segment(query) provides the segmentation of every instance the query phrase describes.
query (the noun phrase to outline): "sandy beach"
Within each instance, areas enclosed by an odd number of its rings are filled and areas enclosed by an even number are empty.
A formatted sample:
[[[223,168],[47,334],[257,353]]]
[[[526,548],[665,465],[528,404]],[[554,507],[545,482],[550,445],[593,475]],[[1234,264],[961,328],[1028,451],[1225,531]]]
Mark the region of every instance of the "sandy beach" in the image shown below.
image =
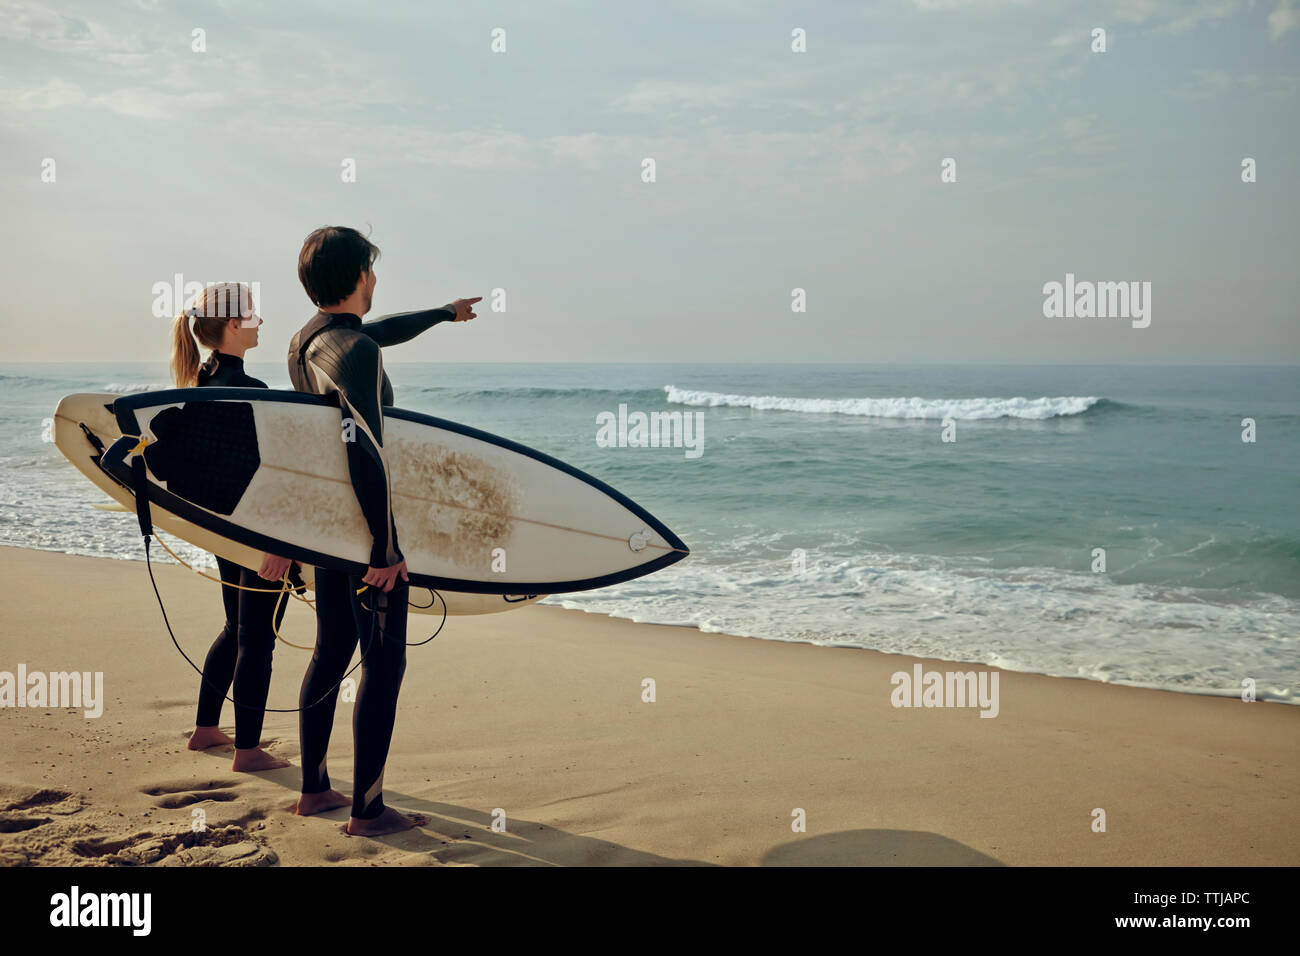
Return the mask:
[[[198,678],[170,644],[142,563],[0,548],[9,597],[0,613],[0,672],[103,672],[103,715],[46,706],[0,708],[0,865],[853,865],[1294,865],[1300,862],[1300,708],[1001,672],[998,716],[986,720],[973,708],[894,708],[890,676],[913,668],[918,659],[853,649],[777,643],[625,621],[548,606],[449,621],[435,641],[410,651],[385,786],[386,802],[430,817],[420,830],[374,840],[344,835],[345,809],[306,819],[291,813],[300,780],[297,767],[254,775],[231,772],[231,751],[188,752]],[[173,564],[154,565],[174,630],[189,654],[199,661],[219,627],[217,586]],[[293,708],[308,652],[277,645],[269,707]],[[351,792],[351,710],[341,702],[329,759],[336,787]],[[268,714],[263,735],[273,753],[297,761],[297,715]],[[294,605],[282,637],[309,646],[315,630],[310,610]],[[437,619],[414,616],[410,641],[423,639]],[[1106,832],[1093,832],[1094,808],[1106,813]],[[806,813],[806,833],[791,830],[797,808]],[[654,680],[655,702],[642,701],[646,678]],[[222,726],[232,731],[233,709],[227,704]],[[962,667],[920,660],[926,670]]]

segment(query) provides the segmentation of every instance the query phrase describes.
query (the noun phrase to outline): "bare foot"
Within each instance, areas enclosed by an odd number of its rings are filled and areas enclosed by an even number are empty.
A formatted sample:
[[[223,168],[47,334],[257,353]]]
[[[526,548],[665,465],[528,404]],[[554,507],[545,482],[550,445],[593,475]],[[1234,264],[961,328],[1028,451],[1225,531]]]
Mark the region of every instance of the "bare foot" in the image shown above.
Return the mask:
[[[257,747],[244,749],[236,748],[232,768],[236,772],[255,772],[283,768],[291,766],[289,761],[274,756]]]
[[[299,815],[310,815],[351,805],[352,800],[336,790],[330,790],[317,793],[300,795],[295,812]]]
[[[424,825],[429,821],[422,814],[404,814],[391,807],[387,807],[378,817],[367,819],[350,817],[345,831],[352,835],[376,836],[403,831]]]
[[[221,745],[233,745],[234,741],[231,737],[221,731],[219,727],[197,727],[190,737],[187,745],[189,750],[202,750]]]

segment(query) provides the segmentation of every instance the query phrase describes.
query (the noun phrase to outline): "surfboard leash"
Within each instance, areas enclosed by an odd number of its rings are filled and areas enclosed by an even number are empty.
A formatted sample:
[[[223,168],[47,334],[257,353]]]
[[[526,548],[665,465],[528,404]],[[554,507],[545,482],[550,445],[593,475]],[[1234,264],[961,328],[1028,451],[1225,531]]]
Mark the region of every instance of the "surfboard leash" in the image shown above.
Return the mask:
[[[286,571],[285,575],[281,580],[281,587],[273,615],[272,630],[278,640],[285,645],[304,651],[313,651],[314,647],[292,643],[280,634],[276,619],[280,617],[280,607],[286,594],[314,609],[316,604],[312,599],[304,597],[300,592],[305,590],[305,585],[295,587],[289,580],[290,571]],[[215,577],[186,561],[172,550],[155,530],[154,535],[158,542],[173,560],[197,575],[211,581],[236,590],[268,593],[271,588],[254,588],[225,581],[219,577]]]
[[[378,626],[379,613],[377,608],[366,608],[364,601],[358,601],[362,608],[371,612],[371,627],[366,650],[359,661],[341,677],[339,681],[325,692],[319,699],[303,707],[283,709],[263,706],[259,708],[250,708],[246,705],[241,705],[210,682],[201,669],[189,656],[180,645],[171,625],[153,573],[151,556],[152,526],[149,520],[146,502],[142,527],[144,543],[146,563],[152,587],[166,627],[175,648],[198,675],[202,683],[211,690],[218,693],[235,707],[244,707],[248,709],[259,709],[265,713],[299,713],[317,706],[332,696],[355,671],[362,666],[372,650],[376,647],[376,629],[378,629],[378,640],[382,641],[386,638],[384,629]],[[446,620],[446,603],[443,599],[443,615],[438,628],[431,636],[423,641],[408,644],[405,646],[422,646],[438,636]],[[279,614],[279,602],[284,601],[284,594],[291,592],[287,579],[282,580],[282,587],[273,616]],[[251,590],[263,590],[245,588],[239,585],[228,585],[237,588]],[[225,587],[226,582],[215,579]],[[304,651],[312,649],[303,647]],[[138,516],[141,509],[137,508]],[[438,593],[430,589],[432,593]]]
[[[133,450],[131,469],[132,485],[129,489],[135,497],[136,514],[144,545],[146,564],[152,587],[166,627],[175,648],[198,675],[203,685],[216,692],[237,708],[243,706],[247,709],[259,709],[264,713],[300,713],[322,703],[337,691],[348,677],[363,665],[370,652],[375,646],[375,632],[378,625],[378,612],[371,610],[371,629],[366,650],[359,661],[317,700],[304,707],[288,709],[263,707],[257,708],[246,708],[213,685],[181,646],[171,626],[152,568],[151,543],[156,533],[152,524],[147,488],[143,450],[149,443],[148,436],[139,436],[139,441]],[[274,619],[279,613],[279,603],[291,589],[286,572],[273,616],[273,630],[277,638],[287,644],[305,650],[312,649],[299,645],[294,645],[280,637]],[[95,459],[97,465],[103,453],[103,445],[83,423],[82,429],[98,453]],[[175,560],[204,577],[209,577],[182,560],[159,538],[159,543]],[[431,637],[416,645],[427,643],[439,634],[446,619],[446,604],[444,599],[443,617],[438,629]],[[384,631],[379,627],[379,639],[383,641]],[[228,585],[244,590],[243,585]],[[304,598],[298,598],[306,603],[313,603]],[[227,582],[216,579],[225,587]],[[364,587],[357,591],[359,596]]]
[[[373,614],[368,648],[357,663],[343,675],[343,677],[317,700],[303,707],[287,709],[264,707],[253,708],[240,704],[209,681],[202,671],[182,648],[170,624],[156,581],[152,568],[150,549],[151,535],[145,535],[144,540],[146,563],[152,586],[171,640],[179,653],[200,677],[202,683],[211,690],[218,693],[233,705],[247,709],[258,709],[265,713],[300,713],[319,705],[340,689],[345,680],[361,666],[375,646],[375,629],[377,625],[377,615]]]
[[[132,462],[132,471],[137,517],[144,544],[147,570],[164,622],[174,646],[195,672],[199,674],[202,684],[238,708],[242,706],[249,710],[257,709],[265,713],[299,713],[317,706],[336,693],[348,677],[363,665],[370,652],[375,646],[375,633],[378,615],[372,612],[371,630],[367,647],[360,660],[317,700],[303,707],[288,709],[263,707],[254,709],[241,704],[212,684],[181,646],[171,626],[152,568],[151,547],[154,531],[152,524],[147,489],[143,455],[137,453]],[[142,440],[136,451],[142,449],[146,441]]]
[[[286,593],[315,610],[315,601],[300,594],[306,586],[294,586],[288,577],[290,572],[286,571],[285,577],[281,579],[281,588],[273,616],[273,634],[283,643],[298,650],[313,651],[314,647],[295,644],[282,636],[274,620],[280,614],[280,607]],[[187,562],[168,546],[155,529],[154,536],[163,548],[177,563],[203,578],[233,589],[266,593],[270,588],[254,588],[232,583],[211,575]],[[423,610],[431,608],[436,600],[443,602],[442,618],[438,627],[430,637],[418,642],[406,642],[407,647],[422,646],[437,637],[445,623],[448,612],[446,601],[436,589],[416,585],[430,592],[429,604],[415,604],[408,599],[408,606]],[[355,592],[359,595],[372,586],[364,585]],[[358,601],[364,610],[371,611],[363,601]]]
[[[431,636],[420,642],[406,642],[406,647],[416,647],[425,645],[437,637],[445,624],[448,612],[446,601],[439,592],[432,588],[424,588],[431,593],[430,603],[426,605],[413,605],[408,598],[408,606],[423,610],[432,607],[435,599],[442,601],[442,617],[438,627]],[[366,607],[364,601],[359,598],[358,602],[364,610],[370,610],[373,616],[375,611]],[[365,589],[358,592],[359,596]]]

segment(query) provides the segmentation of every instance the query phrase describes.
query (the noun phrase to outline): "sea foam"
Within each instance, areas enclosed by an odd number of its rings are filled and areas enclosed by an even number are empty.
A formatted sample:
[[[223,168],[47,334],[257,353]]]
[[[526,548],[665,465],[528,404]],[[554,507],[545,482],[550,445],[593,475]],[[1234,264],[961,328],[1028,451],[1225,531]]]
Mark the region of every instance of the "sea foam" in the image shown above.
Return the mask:
[[[1103,399],[1099,397],[1074,397],[931,399],[915,397],[865,398],[815,398],[741,395],[682,389],[668,384],[664,389],[669,404],[715,407],[720,406],[821,414],[839,414],[862,417],[897,419],[925,419],[986,420],[1004,418],[1038,420],[1083,414]]]

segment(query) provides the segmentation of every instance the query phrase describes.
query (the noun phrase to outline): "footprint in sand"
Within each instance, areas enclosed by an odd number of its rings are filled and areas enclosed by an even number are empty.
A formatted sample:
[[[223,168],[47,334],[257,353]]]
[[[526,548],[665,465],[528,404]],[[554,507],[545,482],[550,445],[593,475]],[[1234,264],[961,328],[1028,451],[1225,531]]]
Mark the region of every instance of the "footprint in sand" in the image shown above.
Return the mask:
[[[238,799],[239,794],[230,788],[239,786],[242,781],[232,780],[217,780],[197,783],[193,781],[187,780],[155,784],[141,789],[142,793],[160,798],[154,802],[161,808],[168,809],[181,808],[204,801],[227,802]]]
[[[0,833],[12,833],[26,831],[51,822],[51,817],[35,817],[4,813],[0,813]]]
[[[83,810],[83,804],[79,795],[62,790],[47,788],[20,787],[0,784],[0,833],[16,833],[34,829],[51,822],[53,817],[46,814],[69,816]]]
[[[187,824],[164,832],[149,831],[129,832],[118,821],[122,815],[114,810],[110,814],[88,803],[83,795],[62,790],[0,783],[0,833],[11,834],[0,849],[0,867],[38,864],[108,866],[158,865],[163,866],[268,866],[278,864],[278,855],[259,837],[244,828],[264,818],[265,810],[254,807],[236,821],[194,832]],[[163,806],[185,806],[205,800],[230,801],[238,795],[227,788],[239,785],[237,781],[213,780],[202,782],[189,780],[159,783],[144,789],[145,794],[161,798]]]
[[[489,849],[480,845],[470,844],[460,844],[429,852],[428,857],[439,863],[450,866],[475,866],[480,865],[480,860],[493,852]]]
[[[23,811],[39,807],[41,812],[68,815],[78,812],[83,806],[80,795],[59,789],[24,787],[0,784],[0,811]]]
[[[279,858],[270,847],[252,837],[242,827],[233,825],[167,835],[144,831],[120,840],[98,839],[77,841],[70,846],[74,854],[86,861],[101,865],[216,866],[250,867],[275,865]]]

